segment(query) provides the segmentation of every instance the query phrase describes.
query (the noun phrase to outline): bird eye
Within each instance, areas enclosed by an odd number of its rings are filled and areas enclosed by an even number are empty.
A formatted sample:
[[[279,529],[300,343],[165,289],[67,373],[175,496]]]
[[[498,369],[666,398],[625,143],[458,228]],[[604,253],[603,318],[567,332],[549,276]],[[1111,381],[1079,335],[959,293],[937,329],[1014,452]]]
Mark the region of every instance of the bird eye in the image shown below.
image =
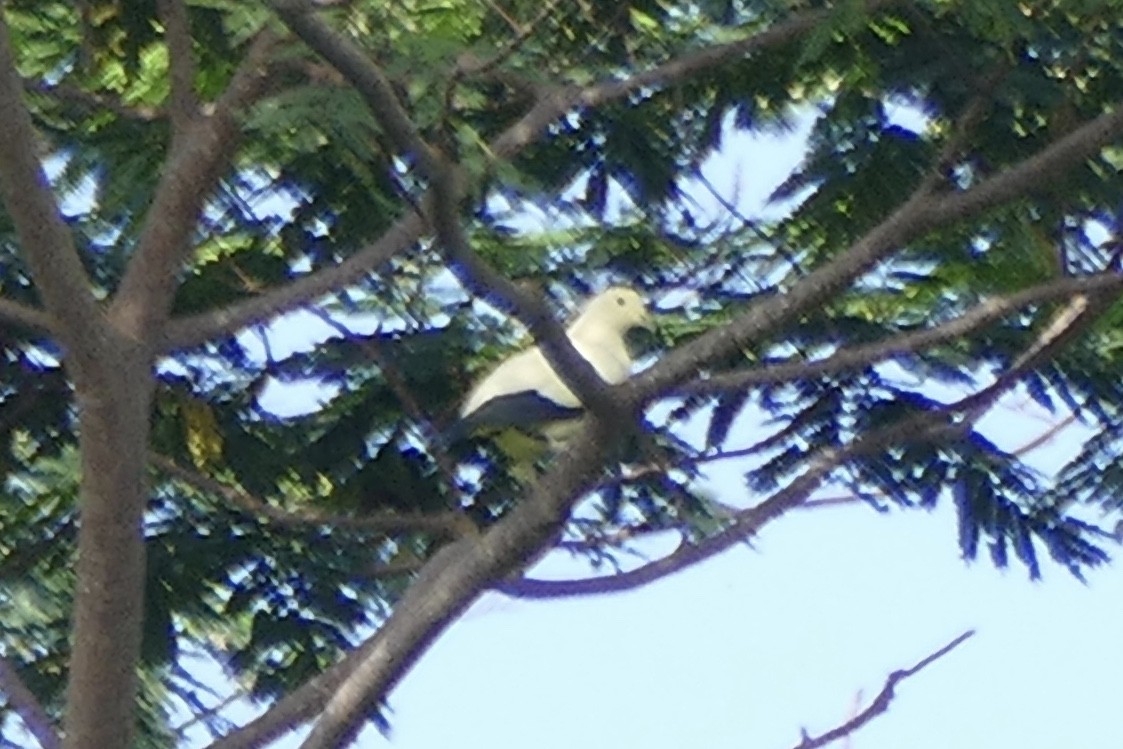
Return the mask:
[[[617,302],[618,306],[625,306],[626,302],[625,298],[623,297],[617,297]]]

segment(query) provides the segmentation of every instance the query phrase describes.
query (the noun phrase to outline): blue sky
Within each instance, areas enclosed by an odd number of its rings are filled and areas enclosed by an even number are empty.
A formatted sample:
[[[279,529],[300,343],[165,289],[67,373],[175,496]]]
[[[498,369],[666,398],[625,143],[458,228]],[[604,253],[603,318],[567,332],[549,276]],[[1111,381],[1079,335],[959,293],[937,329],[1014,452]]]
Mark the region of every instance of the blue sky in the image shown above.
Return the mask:
[[[534,747],[759,748],[785,749],[799,744],[801,727],[816,735],[850,718],[858,699],[864,708],[893,670],[910,666],[967,629],[977,629],[976,637],[901,685],[891,709],[840,745],[860,749],[933,749],[1016,746],[1025,749],[1106,745],[1117,736],[1117,675],[1123,672],[1123,652],[1113,644],[1123,629],[1123,570],[1113,567],[1090,573],[1087,586],[1046,562],[1044,582],[1030,582],[1023,568],[996,571],[986,560],[968,566],[958,555],[954,510],[946,497],[938,510],[880,513],[861,503],[793,512],[765,529],[757,540],[670,578],[629,593],[556,601],[520,601],[489,593],[444,634],[389,698],[394,729],[390,742],[369,730],[358,745],[404,749]],[[736,136],[706,170],[710,181],[751,215],[760,215],[766,195],[797,166],[808,124],[804,119],[790,135]],[[984,431],[1002,446],[1015,449],[1059,420],[1014,393],[984,419]],[[741,479],[743,465],[714,470],[708,480],[719,501],[744,507],[763,498],[749,496]],[[1077,424],[1032,454],[1032,462],[1044,471],[1057,468],[1085,436]],[[308,388],[271,388],[268,407],[279,412],[306,410],[316,394]],[[592,573],[580,562],[555,553],[532,572],[539,577],[579,577]],[[738,422],[733,442],[751,443],[757,420],[751,415]],[[673,539],[657,538],[642,547],[651,557],[667,551]],[[241,722],[250,714],[244,705],[227,714]],[[297,746],[293,736],[276,743],[278,747]],[[282,340],[273,354],[284,355]]]

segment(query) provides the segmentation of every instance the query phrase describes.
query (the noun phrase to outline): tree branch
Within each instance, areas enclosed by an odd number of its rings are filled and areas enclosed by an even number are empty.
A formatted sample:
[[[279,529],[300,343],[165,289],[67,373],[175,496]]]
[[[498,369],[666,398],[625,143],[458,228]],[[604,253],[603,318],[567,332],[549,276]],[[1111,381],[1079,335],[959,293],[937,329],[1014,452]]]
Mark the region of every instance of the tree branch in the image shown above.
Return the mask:
[[[247,326],[265,322],[273,317],[329,295],[359,280],[411,246],[423,236],[427,224],[420,215],[411,212],[399,219],[376,241],[340,263],[301,277],[294,281],[242,302],[205,312],[173,319],[164,327],[157,346],[162,353],[200,344],[217,335],[230,334]]]
[[[462,514],[451,512],[438,514],[418,513],[377,512],[357,517],[344,516],[310,509],[288,510],[276,507],[240,489],[228,486],[200,472],[185,467],[168,457],[152,452],[149,462],[165,473],[204,492],[217,495],[252,517],[266,519],[283,527],[298,528],[310,526],[329,526],[343,529],[390,533],[416,531],[433,533],[449,538],[475,534],[475,528]]]
[[[769,522],[806,503],[809,496],[834,469],[856,458],[871,455],[897,444],[937,442],[957,437],[970,430],[989,406],[1018,381],[1024,371],[1016,365],[983,390],[936,409],[918,412],[880,429],[860,436],[845,446],[820,449],[807,459],[807,470],[767,500],[734,514],[731,523],[717,533],[693,543],[684,543],[668,555],[629,571],[615,575],[569,580],[541,580],[526,578],[499,582],[494,589],[514,597],[527,598],[558,598],[621,592],[639,587],[669,576],[714,556],[730,547],[755,535]],[[1054,353],[1056,346],[1041,347],[1036,340],[1026,351]],[[1095,278],[1112,280],[1118,285],[1123,279],[1117,274],[1104,273]],[[965,418],[955,419],[958,414],[965,414]]]
[[[340,72],[362,96],[383,129],[395,145],[407,158],[416,158],[423,173],[431,177],[439,167],[441,158],[422,137],[417,127],[400,102],[389,80],[378,66],[348,38],[336,32],[316,15],[304,0],[272,0],[271,4],[275,12],[292,32]]]
[[[1076,421],[1078,417],[1076,413],[1069,413],[1066,417],[1051,425],[1042,433],[1011,451],[1011,454],[1017,457],[1021,457],[1035,450],[1051,441],[1063,430]]]
[[[43,310],[11,300],[0,298],[0,320],[19,327],[42,333],[53,333],[56,324],[52,316]]]
[[[63,345],[69,349],[79,342],[91,345],[99,339],[103,317],[90,289],[89,280],[81,264],[70,232],[64,223],[46,177],[36,155],[40,152],[30,114],[23,101],[22,82],[16,71],[5,15],[0,11],[0,183],[5,204],[17,231],[21,249],[27,259],[35,283],[47,310],[59,323],[57,332]]]
[[[613,423],[594,417],[585,429],[579,445],[564,456],[557,467],[535,485],[530,496],[477,541],[450,546],[444,559],[435,559],[394,609],[401,625],[394,627],[384,626],[373,639],[371,649],[335,691],[301,749],[332,749],[349,744],[371,711],[443,629],[462,613],[493,581],[526,562],[541,547],[560,532],[575,501],[592,485],[605,450],[614,442],[618,431]]]
[[[738,512],[727,527],[713,535],[693,543],[684,542],[670,554],[632,570],[614,575],[570,580],[543,580],[531,578],[498,581],[491,588],[512,597],[534,599],[552,599],[628,591],[669,576],[719,554],[735,544],[750,538],[768,523],[803,503],[829,473],[857,452],[852,449],[819,451],[817,459],[809,460],[809,470],[770,498],[751,508]]]
[[[325,673],[288,694],[262,716],[216,743],[209,749],[255,749],[268,743],[320,713],[322,719],[303,745],[304,749],[344,746],[373,707],[415,663],[437,636],[495,580],[521,565],[561,530],[575,501],[594,483],[603,454],[616,439],[617,429],[593,417],[574,446],[515,508],[477,539],[463,539],[443,547],[426,565],[396,607],[392,624],[386,623],[374,636]]]
[[[1100,274],[1055,280],[1012,294],[983,301],[959,317],[931,328],[899,334],[870,344],[841,349],[826,358],[815,361],[794,361],[762,366],[751,370],[717,374],[704,379],[689,382],[673,390],[669,395],[714,394],[745,389],[753,386],[805,379],[868,366],[902,354],[911,353],[963,337],[1001,319],[1026,306],[1067,298],[1075,294],[1123,290],[1123,275],[1113,272]]]
[[[596,108],[646,88],[658,88],[681,83],[694,76],[716,67],[761,51],[791,43],[828,20],[837,10],[827,9],[801,13],[743,39],[723,44],[717,44],[680,56],[648,70],[623,79],[610,79],[586,86],[558,87],[544,94],[535,107],[491,144],[491,152],[499,158],[510,158],[538,139],[545,128],[563,114],[576,107]],[[895,4],[898,0],[866,0],[865,12],[872,13]]]
[[[887,218],[853,244],[850,248],[808,275],[784,294],[753,305],[729,323],[677,348],[631,382],[645,397],[651,398],[689,378],[708,362],[728,357],[833,294],[845,288],[902,245],[919,238],[938,226],[944,226],[973,217],[1000,204],[1032,193],[1036,185],[1056,176],[1066,168],[1096,153],[1123,133],[1123,102],[1118,102],[1114,109],[1079,127],[1034,155],[1002,171],[967,191],[940,196],[927,189],[920,189]]]
[[[937,225],[945,225],[976,216],[991,208],[1034,193],[1039,185],[1048,185],[1050,180],[1059,176],[1071,166],[1095,155],[1106,146],[1118,139],[1123,131],[1123,100],[1110,104],[1104,113],[1078,127],[1035,154],[1003,170],[992,177],[965,191],[945,194],[931,206],[929,220],[935,221]]]
[[[590,364],[577,352],[547,305],[537,298],[525,293],[489,267],[473,251],[462,227],[459,214],[465,191],[463,173],[428,144],[394,92],[390,82],[377,64],[348,38],[336,32],[318,16],[311,13],[303,0],[274,0],[273,8],[290,29],[343,75],[363,97],[370,111],[399,150],[418,159],[419,172],[432,184],[431,199],[424,200],[424,212],[463,284],[479,296],[497,301],[527,327],[554,369],[585,405],[604,414],[612,413],[617,407],[607,393],[607,387]]]
[[[261,322],[327,295],[333,291],[357,281],[421,238],[426,230],[424,219],[411,213],[398,220],[381,238],[338,265],[323,269],[249,300],[220,309],[170,321],[158,345],[161,352],[197,345],[217,335],[232,333],[246,326]],[[488,144],[489,151],[498,159],[510,159],[543,136],[549,124],[580,103],[581,92],[603,104],[611,99],[608,92],[617,98],[656,81],[678,82],[734,58],[788,43],[821,23],[831,11],[819,11],[800,15],[743,40],[691,53],[645,73],[626,88],[623,81],[611,80],[595,86],[580,89],[549,89],[531,110]],[[871,11],[891,4],[897,0],[875,0],[867,6]],[[283,3],[297,3],[301,0],[277,0]]]
[[[620,398],[628,392],[611,388],[600,377],[591,363],[581,356],[567,336],[564,326],[557,321],[543,300],[525,292],[487,265],[472,249],[459,219],[460,193],[454,183],[458,181],[451,168],[435,178],[432,206],[432,221],[438,237],[459,280],[476,295],[486,299],[511,312],[513,316],[526,326],[550,365],[586,408],[608,418],[616,418],[631,409],[631,402]]]
[[[7,698],[8,704],[19,716],[28,732],[35,737],[42,749],[60,749],[61,743],[55,725],[38,700],[20,677],[16,669],[8,659],[0,657],[0,689]]]
[[[197,101],[194,89],[196,65],[192,49],[193,43],[185,0],[157,0],[157,8],[164,30],[169,59],[169,72],[171,96],[170,114],[175,137],[184,137],[197,112]]]
[[[486,59],[481,60],[470,53],[466,53],[458,59],[456,67],[451,78],[451,82],[467,77],[488,74],[521,48],[530,38],[538,28],[553,12],[561,4],[561,0],[548,0],[532,19],[524,24],[512,24],[513,36],[495,52]],[[450,94],[446,93],[446,102]]]
[[[64,104],[75,106],[83,110],[97,111],[102,110],[109,111],[123,119],[144,122],[153,122],[166,118],[166,112],[159,108],[127,105],[115,97],[85,91],[78,87],[69,85],[64,82],[50,83],[42,80],[26,79],[22,81],[24,90],[53,98]]]
[[[959,404],[964,415],[961,426],[965,428],[976,424],[1007,390],[1015,385],[1030,371],[1040,364],[1053,358],[1055,354],[1084,332],[1110,308],[1119,295],[1119,290],[1110,288],[1078,293],[1067,305],[1054,314],[1052,320],[1034,340],[992,384],[979,393],[964,399]]]
[[[264,30],[255,37],[226,90],[206,117],[194,118],[173,141],[138,240],[136,250],[127,268],[111,306],[110,316],[123,332],[136,339],[148,341],[158,334],[171,308],[181,266],[191,249],[192,234],[202,208],[215,183],[227,168],[240,140],[238,118],[246,107],[265,91],[267,80],[265,69],[268,55],[276,41],[271,31]],[[183,105],[184,93],[179,92],[176,106]],[[173,4],[179,0],[164,0]]]
[[[817,737],[806,736],[794,749],[817,749],[849,735],[876,717],[886,712],[895,696],[895,690],[900,682],[914,675],[949,653],[975,634],[974,630],[968,630],[954,639],[943,647],[929,655],[910,668],[894,671],[888,676],[882,689],[867,708],[845,723]]]

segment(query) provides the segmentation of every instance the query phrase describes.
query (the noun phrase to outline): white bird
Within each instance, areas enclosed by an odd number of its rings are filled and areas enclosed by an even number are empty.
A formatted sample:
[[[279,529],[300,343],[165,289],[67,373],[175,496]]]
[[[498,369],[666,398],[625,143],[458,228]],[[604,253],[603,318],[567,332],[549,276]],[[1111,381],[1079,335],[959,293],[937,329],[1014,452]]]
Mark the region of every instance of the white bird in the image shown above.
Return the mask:
[[[584,409],[580,401],[553,369],[539,347],[535,345],[506,359],[480,381],[469,393],[460,410],[460,419],[445,433],[445,441],[451,443],[476,433],[515,430],[527,434],[545,436],[550,449],[558,449],[579,426]],[[653,329],[654,324],[644,298],[634,290],[626,287],[611,287],[587,301],[578,316],[566,329],[567,335],[577,352],[591,364],[601,378],[609,384],[619,384],[630,376],[633,364],[624,336],[634,328]],[[518,446],[500,444],[501,448],[517,461],[526,460]],[[538,457],[544,452],[539,446]]]

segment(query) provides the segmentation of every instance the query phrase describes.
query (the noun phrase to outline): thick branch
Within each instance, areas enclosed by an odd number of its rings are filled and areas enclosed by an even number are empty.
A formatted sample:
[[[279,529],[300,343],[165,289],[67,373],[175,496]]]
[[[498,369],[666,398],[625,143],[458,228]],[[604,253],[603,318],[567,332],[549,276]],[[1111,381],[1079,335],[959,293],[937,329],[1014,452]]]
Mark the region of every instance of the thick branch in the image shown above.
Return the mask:
[[[38,159],[39,148],[31,117],[23,101],[22,83],[16,71],[7,25],[0,11],[0,186],[7,209],[15,225],[22,251],[27,259],[34,281],[48,312],[60,322],[58,333],[63,344],[70,349],[80,342],[91,345],[98,340],[102,316],[69,231],[63,221],[49,184]]]
[[[521,565],[560,532],[574,502],[591,486],[605,450],[614,442],[615,429],[611,423],[595,418],[585,430],[580,445],[565,456],[557,468],[537,484],[530,496],[478,540],[448,555],[445,565],[436,564],[418,579],[395,609],[398,627],[385,627],[375,636],[371,649],[337,689],[301,749],[332,749],[349,744],[371,711],[423,653],[430,643],[495,580]]]
[[[309,509],[287,510],[276,507],[239,489],[228,486],[202,473],[182,466],[169,457],[153,453],[150,457],[150,463],[168,475],[207,493],[218,495],[252,517],[264,518],[283,527],[298,528],[310,526],[329,526],[353,530],[392,533],[413,531],[435,533],[452,538],[474,532],[474,527],[460,514],[451,512],[438,514],[383,512],[367,514],[359,517],[343,516]]]
[[[274,43],[272,32],[263,31],[255,38],[225,92],[216,103],[208,116],[194,119],[173,142],[139,237],[135,253],[127,268],[111,308],[111,316],[126,334],[140,340],[147,340],[157,333],[171,308],[179,272],[192,246],[192,234],[205,201],[222,173],[227,169],[240,139],[238,118],[246,107],[264,92],[267,81],[265,66],[268,54]]]
[[[0,320],[12,325],[42,333],[54,333],[55,322],[51,316],[43,310],[10,300],[0,298]]]
[[[764,384],[771,384],[814,377],[868,366],[902,354],[910,353],[961,338],[1001,319],[1026,306],[1062,299],[1078,294],[1118,290],[1123,288],[1123,275],[1116,273],[1104,273],[1091,276],[1058,279],[1012,294],[983,301],[959,317],[931,328],[899,334],[870,344],[842,349],[819,361],[795,361],[763,366],[752,370],[717,374],[704,379],[689,382],[674,390],[672,394],[713,394],[738,390]]]
[[[593,419],[573,450],[561,458],[558,465],[538,483],[530,495],[478,539],[465,539],[444,547],[427,565],[395,609],[392,621],[335,667],[284,697],[266,714],[213,745],[210,749],[251,749],[264,746],[311,717],[322,713],[322,719],[304,744],[304,748],[345,746],[371,710],[413,665],[435,639],[495,579],[500,578],[521,565],[560,531],[574,502],[594,483],[602,456],[615,439],[612,426]]]
[[[929,655],[910,668],[894,671],[888,676],[882,689],[867,708],[845,723],[817,737],[806,736],[794,749],[818,749],[851,734],[879,715],[887,711],[895,695],[895,689],[900,682],[914,675],[949,653],[975,634],[974,630],[968,630],[938,650]]]
[[[42,749],[59,749],[61,743],[53,722],[37,699],[20,677],[14,666],[6,658],[0,658],[0,690],[6,698],[9,705],[20,717],[27,731],[34,736]]]
[[[171,95],[171,104],[170,111],[173,128],[177,137],[184,135],[193,120],[197,110],[197,102],[194,90],[196,64],[192,50],[192,40],[186,4],[184,0],[158,0],[157,7],[164,31],[169,58],[169,72]]]

